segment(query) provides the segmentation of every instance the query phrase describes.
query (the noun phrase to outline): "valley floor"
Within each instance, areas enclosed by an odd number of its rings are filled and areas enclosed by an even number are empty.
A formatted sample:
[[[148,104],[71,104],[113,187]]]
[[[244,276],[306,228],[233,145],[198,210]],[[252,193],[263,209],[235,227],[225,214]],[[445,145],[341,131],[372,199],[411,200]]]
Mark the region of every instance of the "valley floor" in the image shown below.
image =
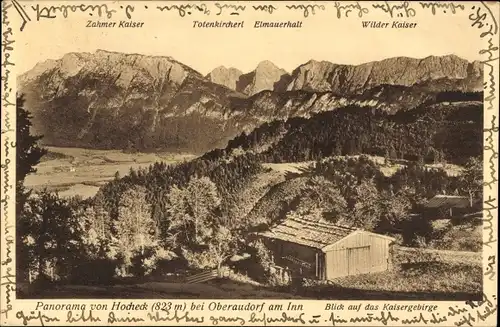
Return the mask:
[[[162,153],[126,153],[120,150],[101,150],[77,148],[51,147],[46,147],[49,153],[45,155],[37,166],[36,173],[28,175],[25,182],[26,186],[36,190],[40,190],[45,188],[49,191],[57,191],[63,197],[79,196],[86,198],[94,196],[102,185],[114,178],[117,171],[120,176],[127,175],[131,168],[136,169],[146,167],[158,161],[162,161],[168,164],[172,164],[193,158],[195,156],[190,154]]]
[[[47,146],[49,153],[45,155],[37,166],[37,171],[33,174],[28,175],[25,182],[26,186],[35,190],[47,189],[49,191],[57,191],[61,197],[79,196],[86,198],[94,196],[102,185],[113,179],[117,171],[120,176],[127,175],[131,168],[135,170],[146,167],[156,162],[164,162],[168,164],[173,164],[195,158],[195,155],[184,153],[170,153],[166,152],[150,153],[126,153],[120,150],[100,150],[79,148],[53,147]],[[294,174],[299,175],[314,162],[272,163],[265,163],[264,166],[282,175]],[[381,169],[385,175],[392,175],[401,165],[396,163],[387,166],[383,164],[385,158],[379,157],[370,157],[374,161],[381,165]],[[456,175],[460,167],[448,164],[445,168],[449,175]]]

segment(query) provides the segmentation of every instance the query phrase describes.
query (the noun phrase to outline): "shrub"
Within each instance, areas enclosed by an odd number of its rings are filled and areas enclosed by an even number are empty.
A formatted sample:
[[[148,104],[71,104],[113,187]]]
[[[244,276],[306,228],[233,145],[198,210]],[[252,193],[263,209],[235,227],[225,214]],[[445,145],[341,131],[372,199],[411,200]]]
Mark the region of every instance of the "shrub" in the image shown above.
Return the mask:
[[[269,271],[266,282],[269,286],[274,286],[272,287],[281,286],[289,286],[294,282],[292,278],[288,275],[286,274],[283,276],[277,269],[273,268],[272,267]]]
[[[165,249],[159,246],[148,246],[142,251],[136,251],[131,261],[131,265],[130,270],[131,274],[135,276],[147,276],[151,274],[157,267],[160,261],[173,259],[175,256],[172,252]]]
[[[263,283],[268,283],[272,277],[272,268],[274,264],[271,253],[269,250],[261,240],[251,242],[248,249],[251,255],[250,259],[246,260],[245,265],[247,265],[247,270],[249,277]]]

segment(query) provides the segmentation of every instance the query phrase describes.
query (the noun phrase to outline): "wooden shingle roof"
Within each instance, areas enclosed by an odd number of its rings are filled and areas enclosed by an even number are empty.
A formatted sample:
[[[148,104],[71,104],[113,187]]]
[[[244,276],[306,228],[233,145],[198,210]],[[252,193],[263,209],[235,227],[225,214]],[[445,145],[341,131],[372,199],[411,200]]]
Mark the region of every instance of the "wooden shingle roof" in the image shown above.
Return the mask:
[[[282,223],[264,232],[258,233],[258,235],[272,239],[276,239],[294,243],[314,248],[321,249],[342,239],[357,230],[356,228],[325,222],[314,221],[307,219],[293,217],[295,218],[288,218]]]
[[[424,205],[425,207],[430,208],[466,208],[470,206],[469,198],[464,196],[441,195],[437,195],[427,201]]]

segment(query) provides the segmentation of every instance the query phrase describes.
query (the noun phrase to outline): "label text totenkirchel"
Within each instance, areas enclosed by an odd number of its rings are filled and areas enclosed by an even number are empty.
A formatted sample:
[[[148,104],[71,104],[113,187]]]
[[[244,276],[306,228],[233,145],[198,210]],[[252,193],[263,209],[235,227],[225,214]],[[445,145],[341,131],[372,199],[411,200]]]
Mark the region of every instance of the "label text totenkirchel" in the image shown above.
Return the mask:
[[[118,22],[100,21],[96,21],[88,20],[87,23],[86,27],[89,28],[116,28],[114,27],[121,28],[142,28],[144,24],[144,22],[129,21],[123,20],[122,20]]]

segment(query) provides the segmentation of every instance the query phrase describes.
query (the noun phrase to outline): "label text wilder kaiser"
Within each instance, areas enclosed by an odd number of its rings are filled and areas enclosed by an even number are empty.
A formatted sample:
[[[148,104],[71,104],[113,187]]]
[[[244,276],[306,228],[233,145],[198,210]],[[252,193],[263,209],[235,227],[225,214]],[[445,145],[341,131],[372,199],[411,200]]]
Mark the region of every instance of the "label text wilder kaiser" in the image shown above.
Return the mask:
[[[417,23],[411,23],[403,21],[384,22],[380,21],[362,21],[362,27],[365,28],[395,28],[400,29],[411,28],[415,28],[417,25]]]

